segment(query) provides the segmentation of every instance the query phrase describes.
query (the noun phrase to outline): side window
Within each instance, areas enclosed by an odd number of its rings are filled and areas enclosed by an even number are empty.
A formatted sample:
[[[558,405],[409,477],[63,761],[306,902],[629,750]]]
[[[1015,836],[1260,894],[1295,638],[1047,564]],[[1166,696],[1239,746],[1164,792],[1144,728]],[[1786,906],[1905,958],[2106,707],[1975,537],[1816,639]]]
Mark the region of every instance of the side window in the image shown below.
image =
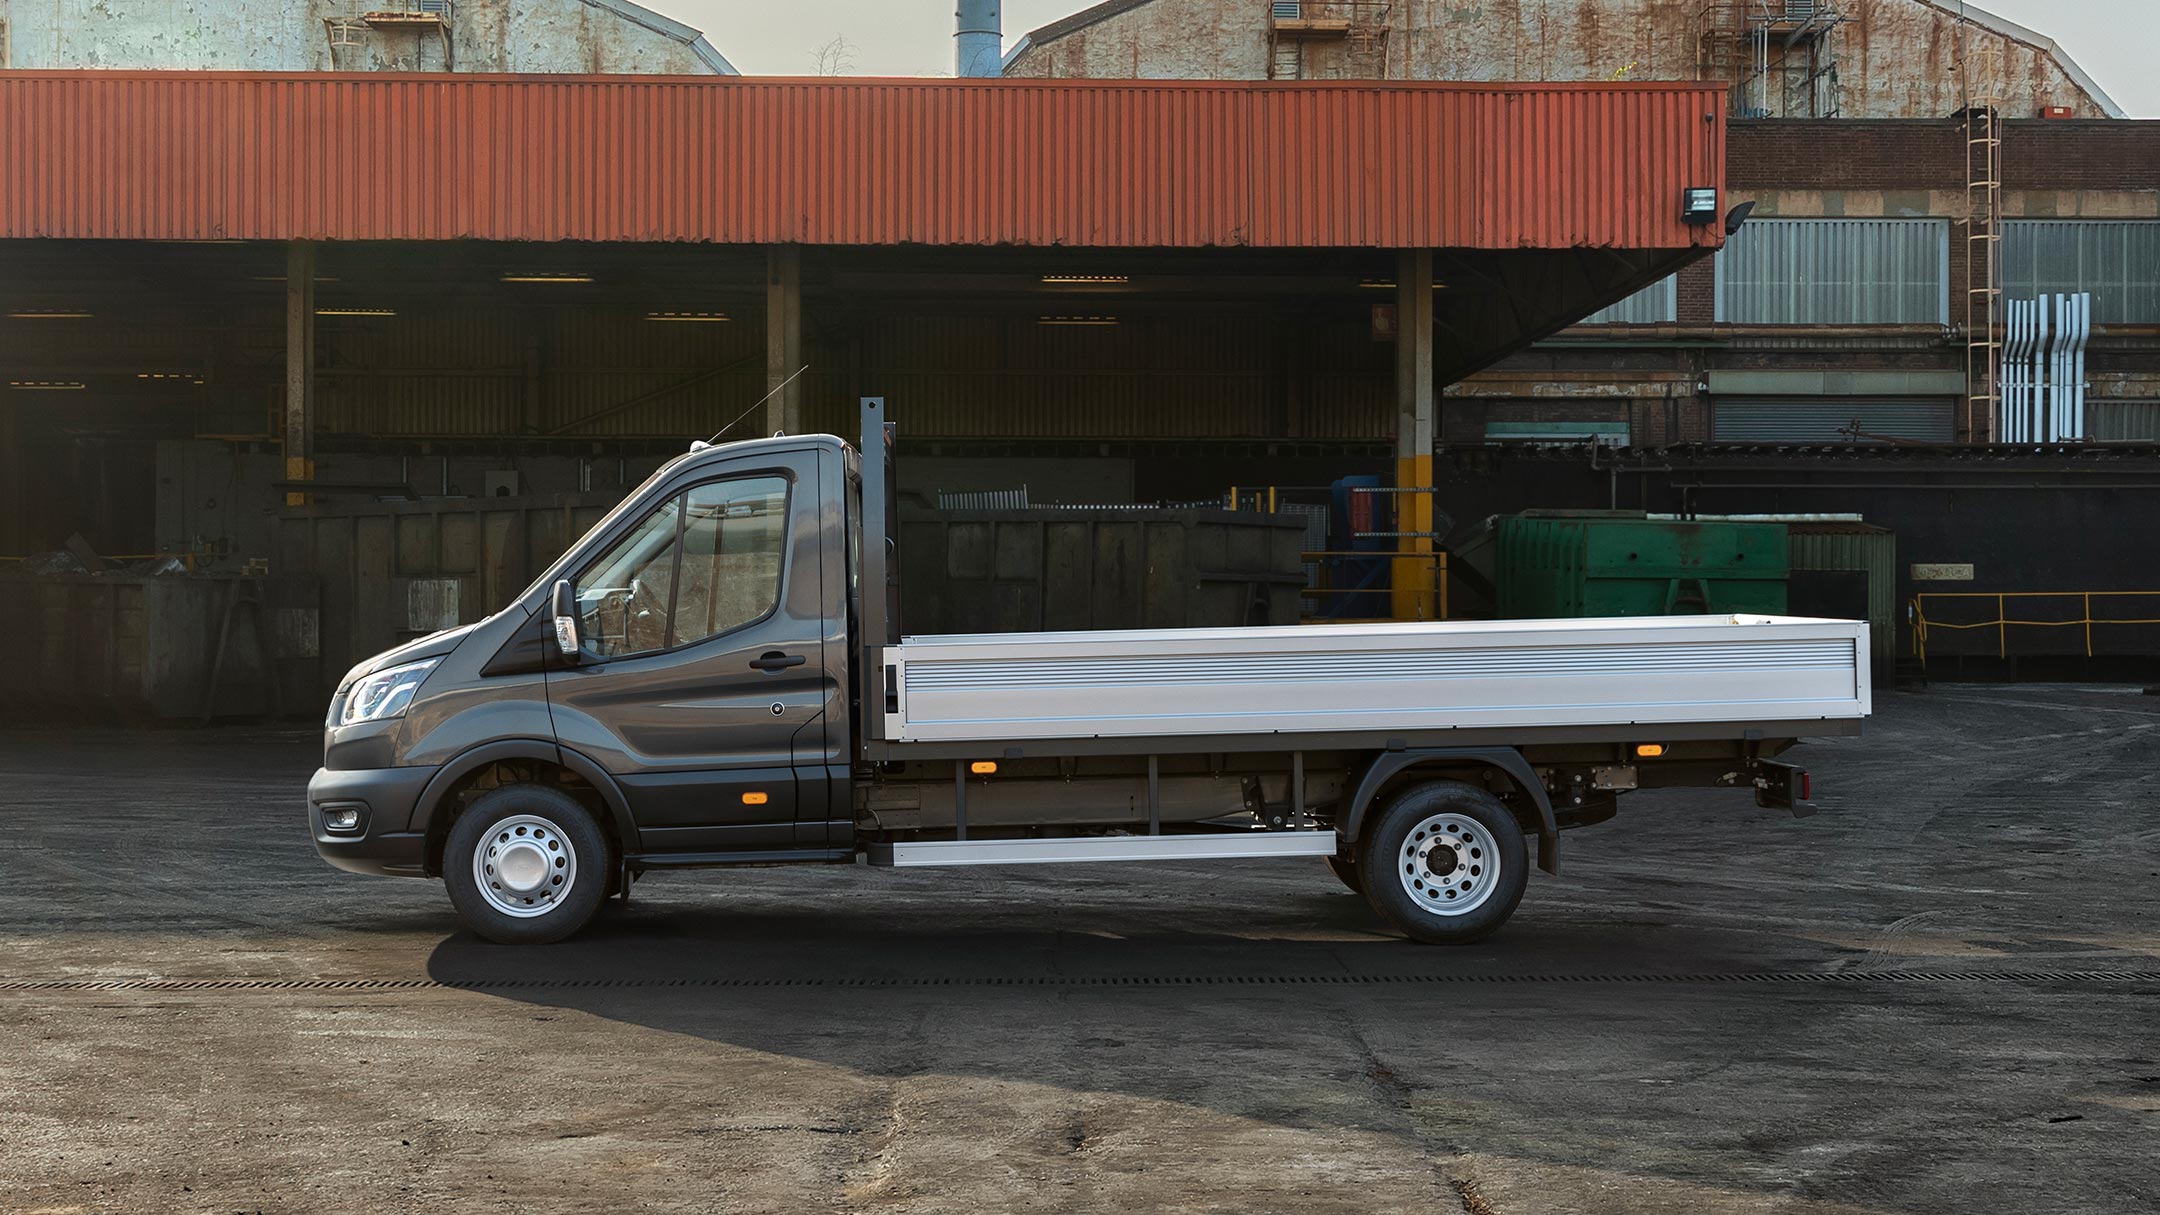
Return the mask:
[[[698,486],[687,493],[672,645],[681,645],[735,629],[763,618],[778,602],[784,554],[787,511],[787,483],[779,478],[757,478]]]
[[[587,570],[577,587],[584,650],[596,658],[609,658],[677,648],[762,619],[777,602],[784,559],[788,485],[783,478],[765,477],[726,481],[695,487],[658,508]]]

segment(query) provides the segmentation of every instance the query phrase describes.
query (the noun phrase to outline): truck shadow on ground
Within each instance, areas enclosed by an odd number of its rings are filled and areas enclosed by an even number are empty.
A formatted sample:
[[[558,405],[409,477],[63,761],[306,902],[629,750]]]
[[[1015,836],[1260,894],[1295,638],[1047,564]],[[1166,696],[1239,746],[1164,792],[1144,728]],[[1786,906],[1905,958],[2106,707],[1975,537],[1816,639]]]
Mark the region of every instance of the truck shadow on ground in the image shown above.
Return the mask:
[[[1491,942],[1453,949],[1422,948],[1388,934],[1357,896],[1295,893],[1269,908],[1101,895],[1053,910],[970,899],[938,908],[871,892],[853,906],[687,905],[671,900],[611,911],[575,940],[538,950],[499,947],[462,931],[438,943],[426,964],[430,978],[533,1009],[566,1010],[744,1051],[742,1067],[776,1059],[790,1067],[787,1100],[817,1113],[823,1075],[892,1092],[919,1084],[1021,1120],[1045,1102],[1067,1107],[1354,1137],[1378,1134],[1439,1165],[1469,1152],[1545,1169],[1738,1197],[1731,1210],[1823,1197],[1935,1208],[1893,1174],[1837,1174],[1826,1191],[1767,1178],[1806,1176],[1815,1145],[1850,1133],[1848,1106],[1834,1094],[1858,1072],[1911,1076],[1914,1103],[1951,1102],[1962,1085],[1957,1045],[1992,1023],[1965,999],[1892,998],[1912,1010],[1855,1009],[1878,995],[1824,985],[1662,981],[1684,974],[1822,968],[1837,955],[1819,946],[1700,926],[1581,918],[1530,907]],[[951,1127],[945,1133],[1000,1136],[1001,1126]],[[1765,1050],[1764,1025],[1775,1023],[1780,1042],[1806,1044]],[[1934,1133],[1910,1131],[1918,1150]]]

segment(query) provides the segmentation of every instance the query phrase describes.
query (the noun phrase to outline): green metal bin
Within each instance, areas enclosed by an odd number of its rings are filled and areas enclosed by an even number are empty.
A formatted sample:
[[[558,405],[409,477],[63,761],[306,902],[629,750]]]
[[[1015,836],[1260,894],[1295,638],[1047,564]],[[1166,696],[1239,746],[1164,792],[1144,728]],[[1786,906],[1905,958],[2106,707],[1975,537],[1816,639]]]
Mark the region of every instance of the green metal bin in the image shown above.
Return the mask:
[[[1456,550],[1491,586],[1496,616],[1511,619],[1569,618],[1730,613],[1784,614],[1788,603],[1789,556],[1786,526],[1774,523],[1654,520],[1639,512],[1532,512],[1490,519],[1482,534]]]

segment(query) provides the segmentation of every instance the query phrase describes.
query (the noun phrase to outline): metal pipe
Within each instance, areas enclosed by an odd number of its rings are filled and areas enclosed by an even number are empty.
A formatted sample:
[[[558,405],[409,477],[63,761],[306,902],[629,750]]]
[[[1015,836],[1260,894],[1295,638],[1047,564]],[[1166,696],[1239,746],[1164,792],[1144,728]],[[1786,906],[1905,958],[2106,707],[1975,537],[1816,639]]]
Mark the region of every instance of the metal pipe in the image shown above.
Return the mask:
[[[993,78],[1002,75],[1002,28],[999,0],[959,0],[956,16],[956,76],[963,78]]]

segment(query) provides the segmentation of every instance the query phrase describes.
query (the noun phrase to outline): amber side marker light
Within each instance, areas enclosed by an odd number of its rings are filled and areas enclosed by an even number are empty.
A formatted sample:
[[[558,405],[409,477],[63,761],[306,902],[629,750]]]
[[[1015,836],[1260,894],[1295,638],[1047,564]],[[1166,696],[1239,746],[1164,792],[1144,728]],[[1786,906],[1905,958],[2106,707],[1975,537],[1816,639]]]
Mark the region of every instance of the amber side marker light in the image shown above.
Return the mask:
[[[994,774],[999,766],[993,761],[976,761],[971,763],[970,768],[971,773],[978,775],[987,775]]]
[[[1634,747],[1635,755],[1639,758],[1657,758],[1664,755],[1666,748],[1661,744],[1643,744]]]
[[[742,794],[742,803],[746,805],[763,805],[768,803],[768,793],[752,791]]]

